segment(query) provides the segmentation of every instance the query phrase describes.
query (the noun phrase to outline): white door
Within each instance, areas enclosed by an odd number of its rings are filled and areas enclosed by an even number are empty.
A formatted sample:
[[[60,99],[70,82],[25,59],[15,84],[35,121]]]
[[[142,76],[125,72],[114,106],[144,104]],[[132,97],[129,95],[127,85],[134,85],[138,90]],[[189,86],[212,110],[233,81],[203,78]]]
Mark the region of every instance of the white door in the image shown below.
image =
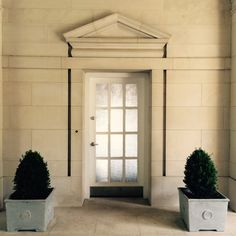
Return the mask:
[[[136,73],[89,73],[86,77],[89,84],[89,129],[89,164],[90,186],[141,186],[145,187],[145,176],[147,176],[146,170],[147,162],[145,165],[145,129],[145,81],[147,78],[146,74]]]

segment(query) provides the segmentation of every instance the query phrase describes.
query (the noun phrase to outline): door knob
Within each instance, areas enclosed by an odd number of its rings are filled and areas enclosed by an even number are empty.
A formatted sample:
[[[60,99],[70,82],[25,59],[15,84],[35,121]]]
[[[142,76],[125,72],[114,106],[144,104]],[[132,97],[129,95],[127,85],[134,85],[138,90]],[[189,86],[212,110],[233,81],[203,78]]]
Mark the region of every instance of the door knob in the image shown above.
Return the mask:
[[[93,142],[90,143],[91,146],[94,146],[99,145],[97,143]]]

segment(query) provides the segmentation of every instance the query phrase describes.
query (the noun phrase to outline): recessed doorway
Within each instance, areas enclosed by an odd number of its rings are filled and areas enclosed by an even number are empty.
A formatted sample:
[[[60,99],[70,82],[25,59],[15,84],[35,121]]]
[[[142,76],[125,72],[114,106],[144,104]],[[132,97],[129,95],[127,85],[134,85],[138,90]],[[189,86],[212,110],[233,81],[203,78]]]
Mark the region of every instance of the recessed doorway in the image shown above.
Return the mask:
[[[102,197],[140,197],[149,198],[150,161],[149,158],[150,133],[148,107],[149,95],[149,77],[147,73],[87,73],[85,77],[85,81],[86,90],[85,103],[87,107],[85,110],[85,126],[87,133],[85,140],[85,148],[87,149],[85,159],[86,159],[87,197],[101,196]]]

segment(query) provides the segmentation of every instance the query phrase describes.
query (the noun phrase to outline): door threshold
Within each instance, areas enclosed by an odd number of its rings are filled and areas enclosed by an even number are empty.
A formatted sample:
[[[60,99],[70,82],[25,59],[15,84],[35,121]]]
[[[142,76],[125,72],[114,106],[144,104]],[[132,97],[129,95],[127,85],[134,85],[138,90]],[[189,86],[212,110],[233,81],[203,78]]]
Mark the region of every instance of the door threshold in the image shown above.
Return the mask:
[[[125,186],[118,186],[120,187],[114,186],[110,187],[104,186],[91,186],[90,189],[90,197],[94,197],[117,198],[143,198],[143,187],[141,186],[133,186],[129,187]]]

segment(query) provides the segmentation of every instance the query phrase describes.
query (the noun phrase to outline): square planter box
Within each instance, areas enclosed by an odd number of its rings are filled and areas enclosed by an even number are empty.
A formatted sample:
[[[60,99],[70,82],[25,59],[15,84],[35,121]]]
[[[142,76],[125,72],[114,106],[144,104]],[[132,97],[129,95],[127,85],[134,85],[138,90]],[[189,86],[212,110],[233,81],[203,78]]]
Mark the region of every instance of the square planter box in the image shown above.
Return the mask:
[[[53,200],[54,190],[53,190],[46,199],[32,200],[21,200],[7,199],[5,200],[6,206],[7,228],[8,231],[47,231],[47,226],[54,216],[54,211]]]
[[[224,231],[224,228],[227,215],[228,205],[229,199],[223,195],[219,193],[223,198],[217,199],[197,199],[189,198],[185,195],[183,190],[187,188],[178,188],[179,192],[179,200],[180,212],[181,216],[185,223],[189,231],[204,231],[204,230],[208,231],[212,230],[217,231]]]

